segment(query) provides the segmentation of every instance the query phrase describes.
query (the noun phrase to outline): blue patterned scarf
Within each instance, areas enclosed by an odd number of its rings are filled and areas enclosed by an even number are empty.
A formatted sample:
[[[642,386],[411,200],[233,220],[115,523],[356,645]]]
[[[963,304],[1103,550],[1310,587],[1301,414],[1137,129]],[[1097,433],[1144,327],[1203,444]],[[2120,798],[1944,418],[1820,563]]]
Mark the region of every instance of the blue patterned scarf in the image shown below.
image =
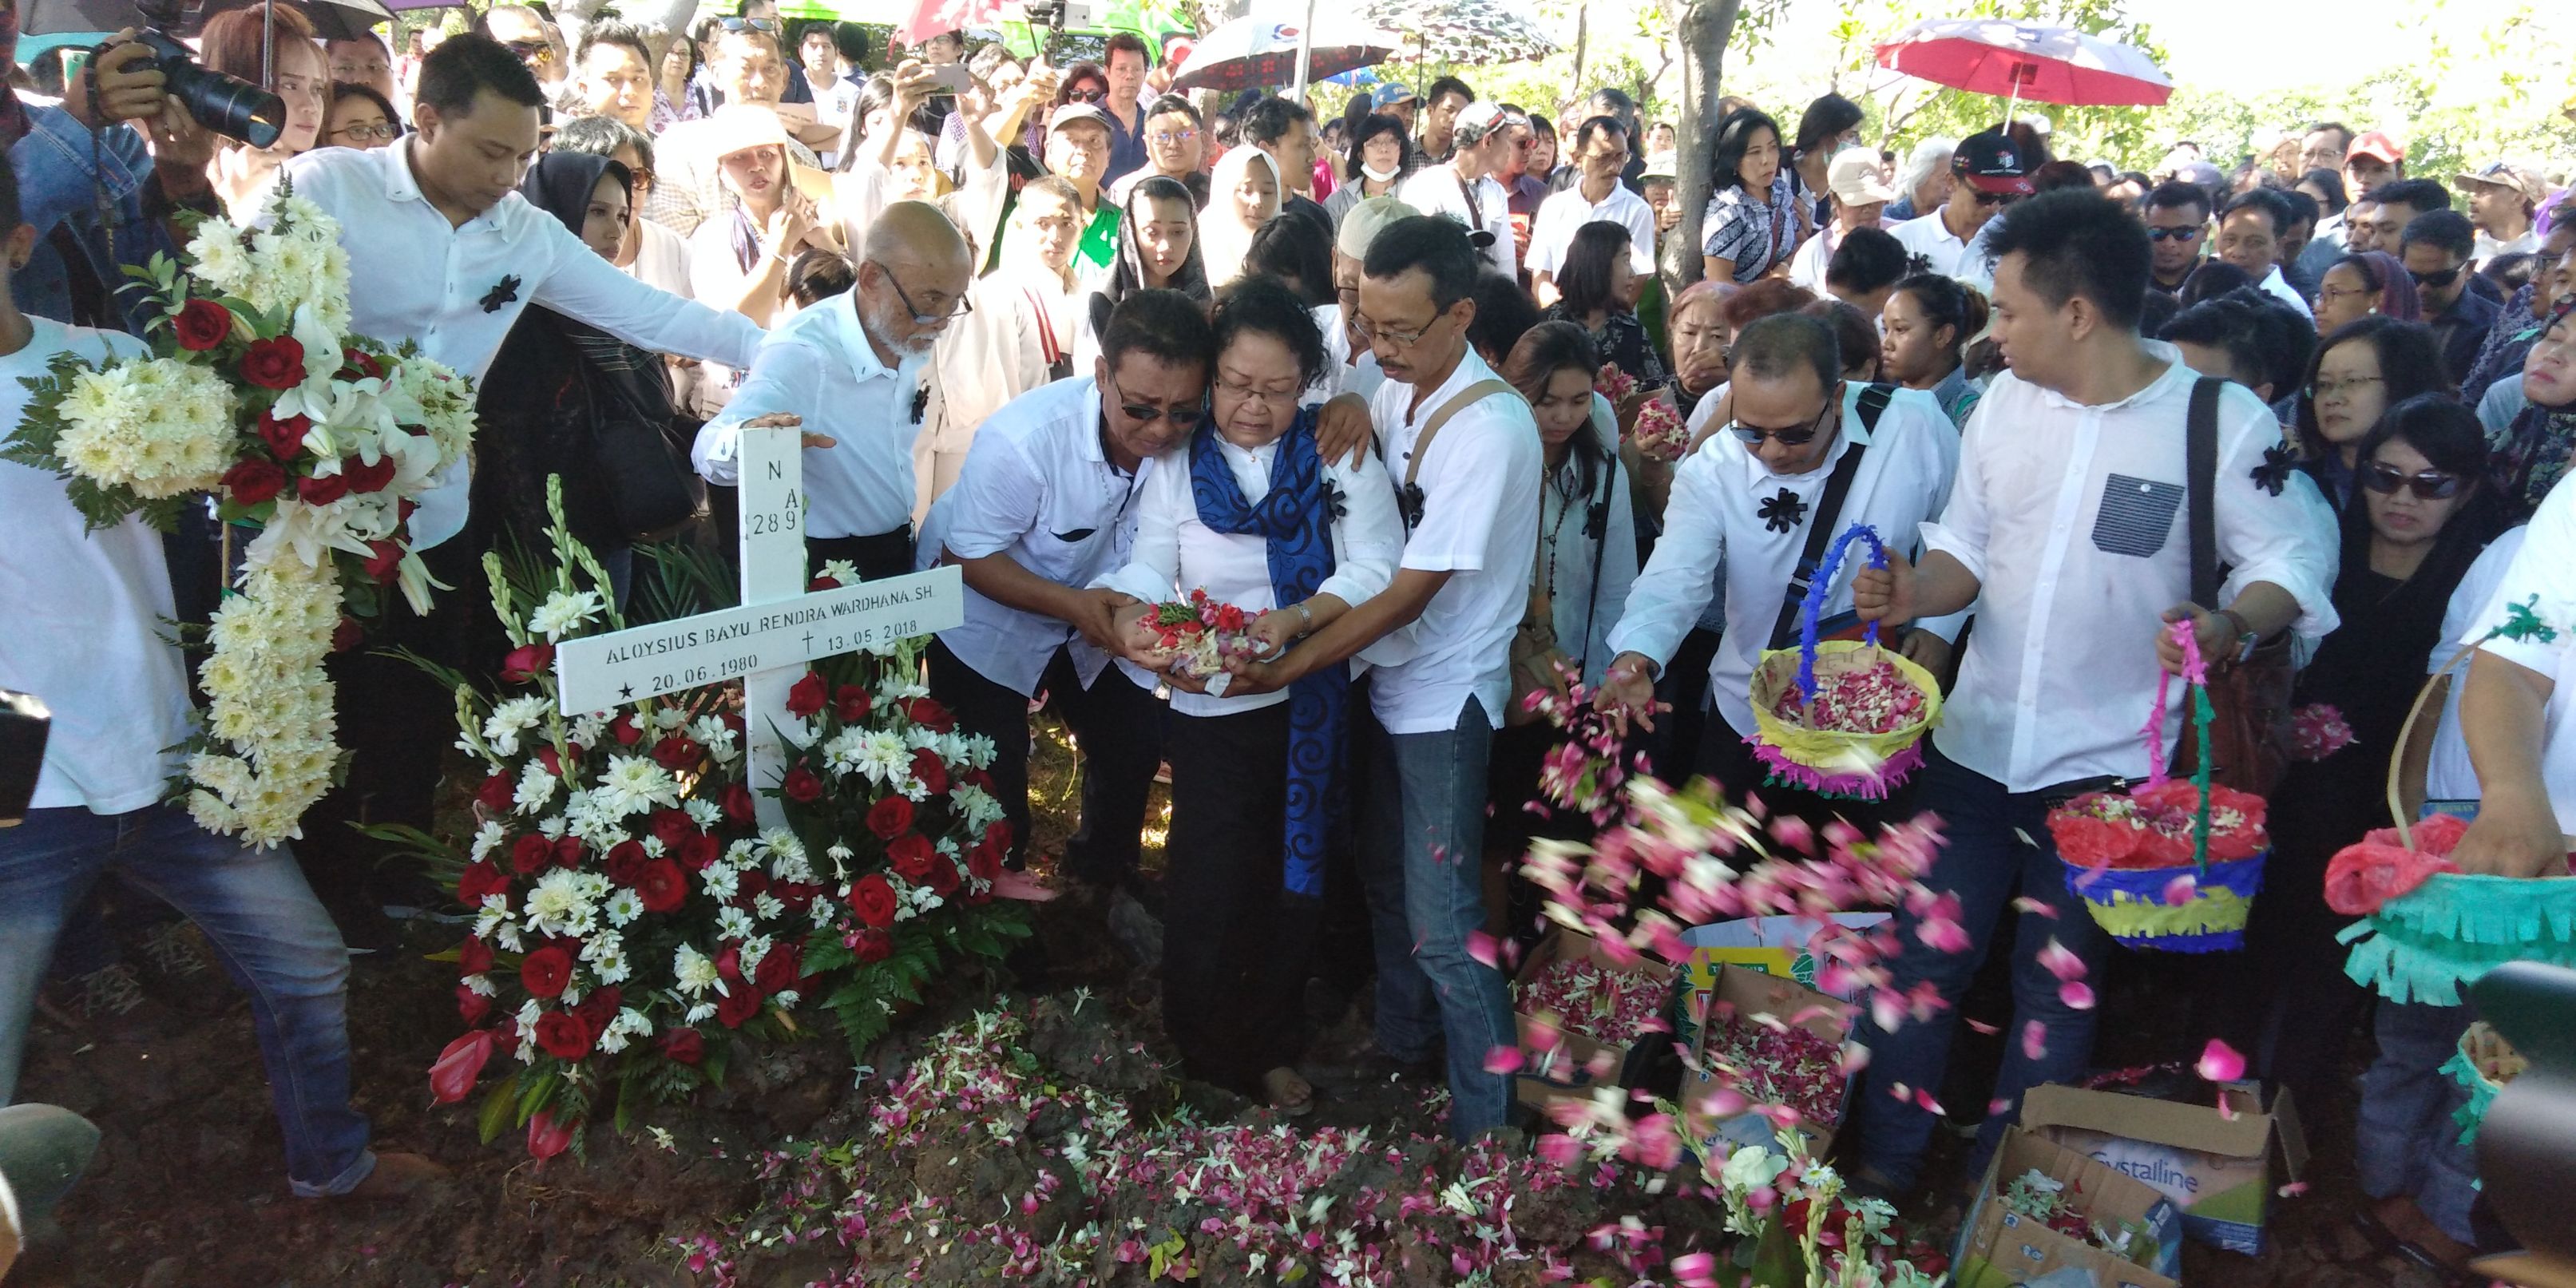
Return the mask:
[[[1189,450],[1197,516],[1210,530],[1230,534],[1256,534],[1265,538],[1268,566],[1277,603],[1287,607],[1310,597],[1336,568],[1330,528],[1341,501],[1324,473],[1314,438],[1315,411],[1308,407],[1278,441],[1268,490],[1258,504],[1248,502],[1223,454],[1214,424],[1200,427]],[[1320,668],[1289,686],[1290,736],[1284,847],[1284,885],[1293,896],[1321,898],[1325,845],[1345,727],[1349,669],[1339,664]]]

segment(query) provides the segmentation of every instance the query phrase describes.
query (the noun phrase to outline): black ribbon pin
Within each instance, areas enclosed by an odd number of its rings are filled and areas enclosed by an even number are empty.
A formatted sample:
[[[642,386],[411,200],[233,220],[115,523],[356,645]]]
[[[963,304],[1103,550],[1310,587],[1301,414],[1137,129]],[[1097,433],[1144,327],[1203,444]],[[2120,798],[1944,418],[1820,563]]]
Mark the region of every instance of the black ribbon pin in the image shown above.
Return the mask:
[[[487,313],[496,313],[505,305],[518,300],[521,279],[514,275],[505,275],[479,301],[482,310]]]

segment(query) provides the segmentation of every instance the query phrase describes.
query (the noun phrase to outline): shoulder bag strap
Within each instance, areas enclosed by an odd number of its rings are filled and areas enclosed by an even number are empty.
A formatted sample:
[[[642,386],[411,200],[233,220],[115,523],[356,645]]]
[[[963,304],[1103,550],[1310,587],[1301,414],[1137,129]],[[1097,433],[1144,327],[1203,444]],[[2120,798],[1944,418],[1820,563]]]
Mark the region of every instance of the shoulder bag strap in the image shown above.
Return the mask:
[[[2216,413],[2222,382],[2212,378],[2201,378],[2193,387],[2187,421],[2187,478],[2189,521],[2190,591],[2191,601],[2215,612],[2219,580],[2213,496],[2217,457]]]
[[[1620,471],[1619,457],[1612,452],[1606,459],[1599,497],[1588,501],[1584,531],[1594,547],[1583,635],[1577,659],[1577,668],[1588,668],[1588,652],[1596,619],[1601,587],[1601,577],[1608,535],[1608,512]]]
[[[1838,514],[1865,453],[1865,445],[1853,441],[1837,462],[1814,511],[1809,515],[1807,535],[1802,552],[1785,589],[1783,602],[1768,645],[1771,649],[1787,648],[1798,639],[1800,611],[1810,587],[1810,582],[1837,527]]]
[[[1518,394],[1514,388],[1503,380],[1489,378],[1470,385],[1430,414],[1412,444],[1402,482],[1396,487],[1399,512],[1408,535],[1421,524],[1425,497],[1416,479],[1438,432],[1454,414],[1483,399],[1501,393]]]
[[[1858,399],[1857,412],[1864,432],[1873,433],[1884,412],[1892,402],[1896,387],[1888,383],[1871,383],[1864,388]]]

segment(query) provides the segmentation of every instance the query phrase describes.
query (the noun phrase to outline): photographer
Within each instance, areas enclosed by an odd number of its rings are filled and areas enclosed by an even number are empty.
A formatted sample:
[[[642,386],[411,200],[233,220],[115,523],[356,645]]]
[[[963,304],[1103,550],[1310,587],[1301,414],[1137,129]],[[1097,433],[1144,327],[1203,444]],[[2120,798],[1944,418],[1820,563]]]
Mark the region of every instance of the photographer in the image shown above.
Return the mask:
[[[26,313],[61,321],[140,333],[157,309],[140,294],[113,295],[126,280],[123,267],[145,265],[155,253],[175,253],[178,243],[170,217],[182,210],[215,211],[208,173],[218,138],[194,124],[186,107],[164,95],[165,75],[131,28],[113,36],[70,82],[60,106],[10,100],[14,111],[0,111],[6,143],[26,222],[35,230],[32,250],[12,275],[11,292]],[[113,239],[99,209],[102,193],[113,216]]]

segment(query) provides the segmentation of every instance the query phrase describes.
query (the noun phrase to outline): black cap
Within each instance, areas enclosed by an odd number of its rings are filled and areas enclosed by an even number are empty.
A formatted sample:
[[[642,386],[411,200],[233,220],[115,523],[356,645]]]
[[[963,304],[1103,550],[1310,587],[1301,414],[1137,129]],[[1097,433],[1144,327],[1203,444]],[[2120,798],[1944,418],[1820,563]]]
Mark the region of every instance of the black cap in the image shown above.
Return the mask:
[[[1991,129],[1965,138],[1955,150],[1952,167],[1954,175],[1980,192],[2030,196],[2035,190],[2016,145],[1998,129]]]

